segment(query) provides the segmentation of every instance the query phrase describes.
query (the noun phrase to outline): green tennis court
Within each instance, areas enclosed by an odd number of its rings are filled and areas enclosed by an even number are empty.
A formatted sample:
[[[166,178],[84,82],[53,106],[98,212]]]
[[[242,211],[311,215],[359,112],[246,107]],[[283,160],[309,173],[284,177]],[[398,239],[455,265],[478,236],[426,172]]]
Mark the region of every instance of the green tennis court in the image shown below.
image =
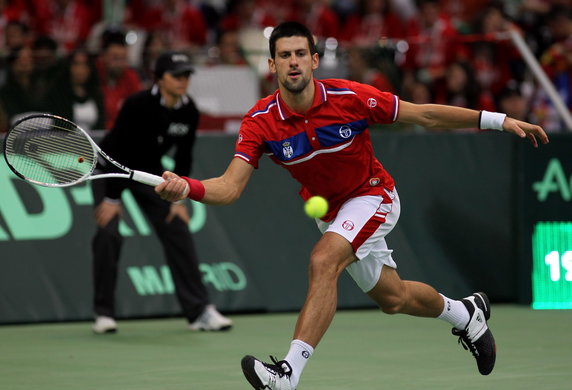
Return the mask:
[[[240,360],[245,353],[264,358],[271,353],[282,359],[288,346],[296,318],[295,313],[232,316],[236,327],[228,333],[193,333],[185,331],[183,319],[133,320],[120,322],[120,332],[114,335],[93,335],[87,322],[54,324],[6,326],[0,327],[0,388],[8,390],[72,390],[82,389],[129,390],[250,389],[240,370]],[[479,376],[472,357],[456,341],[445,322],[404,316],[389,316],[375,310],[339,311],[330,330],[309,362],[298,390],[397,389],[420,389],[559,390],[572,388],[572,311],[534,311],[525,306],[495,305],[490,323],[497,341],[498,356],[495,371],[487,377]]]

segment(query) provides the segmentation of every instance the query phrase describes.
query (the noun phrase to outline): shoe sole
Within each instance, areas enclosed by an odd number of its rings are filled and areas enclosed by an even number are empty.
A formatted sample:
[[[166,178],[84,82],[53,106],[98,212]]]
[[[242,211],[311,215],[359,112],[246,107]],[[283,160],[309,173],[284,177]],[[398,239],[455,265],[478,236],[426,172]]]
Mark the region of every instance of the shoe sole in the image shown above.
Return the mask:
[[[241,366],[243,373],[245,377],[252,387],[258,390],[263,390],[264,387],[257,375],[254,372],[254,365],[256,360],[253,356],[247,355],[242,358],[241,362]]]
[[[206,331],[215,331],[213,332],[220,331],[227,331],[231,329],[233,325],[228,325],[217,329],[211,329],[200,327],[202,328],[193,328],[189,327],[190,330],[193,331],[201,331],[199,332]]]
[[[113,334],[117,333],[117,328],[110,328],[112,329],[108,329],[101,331],[94,330],[92,331],[96,334]]]

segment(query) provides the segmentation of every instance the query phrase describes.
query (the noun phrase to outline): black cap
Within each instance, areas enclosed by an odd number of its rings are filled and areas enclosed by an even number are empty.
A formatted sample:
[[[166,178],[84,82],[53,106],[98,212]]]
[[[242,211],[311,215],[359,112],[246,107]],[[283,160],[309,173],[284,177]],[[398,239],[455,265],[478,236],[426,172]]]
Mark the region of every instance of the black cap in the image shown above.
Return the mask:
[[[194,69],[190,58],[187,54],[180,52],[175,52],[171,51],[162,54],[157,60],[155,64],[154,74],[157,78],[161,78],[164,73],[167,72],[173,75],[179,75],[188,72],[193,73]]]

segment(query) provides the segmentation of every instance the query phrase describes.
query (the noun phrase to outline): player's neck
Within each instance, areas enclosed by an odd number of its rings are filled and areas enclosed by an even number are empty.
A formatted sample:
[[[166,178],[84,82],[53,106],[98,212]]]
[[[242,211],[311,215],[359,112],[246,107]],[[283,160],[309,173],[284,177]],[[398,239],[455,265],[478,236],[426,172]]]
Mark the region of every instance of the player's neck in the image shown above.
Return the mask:
[[[280,85],[280,93],[283,100],[290,110],[298,114],[305,114],[309,110],[313,103],[315,91],[315,85],[312,79],[301,92],[291,92],[284,87]]]

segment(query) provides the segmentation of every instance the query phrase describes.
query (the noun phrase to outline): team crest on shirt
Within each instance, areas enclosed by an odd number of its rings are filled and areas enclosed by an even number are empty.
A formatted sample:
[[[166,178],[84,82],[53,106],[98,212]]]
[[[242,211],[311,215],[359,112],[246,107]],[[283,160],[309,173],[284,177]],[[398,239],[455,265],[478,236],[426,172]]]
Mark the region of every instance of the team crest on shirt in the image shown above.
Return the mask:
[[[290,159],[294,154],[294,152],[290,142],[288,141],[287,141],[282,144],[283,147],[282,152],[283,150],[283,155],[288,159]]]
[[[376,177],[374,177],[369,180],[370,187],[371,186],[376,186],[380,183],[380,179]]]
[[[368,106],[371,108],[373,108],[377,106],[377,100],[374,98],[369,98],[367,101]]]
[[[344,125],[340,127],[339,132],[339,133],[341,137],[346,139],[350,137],[352,134],[352,130],[348,125]]]

